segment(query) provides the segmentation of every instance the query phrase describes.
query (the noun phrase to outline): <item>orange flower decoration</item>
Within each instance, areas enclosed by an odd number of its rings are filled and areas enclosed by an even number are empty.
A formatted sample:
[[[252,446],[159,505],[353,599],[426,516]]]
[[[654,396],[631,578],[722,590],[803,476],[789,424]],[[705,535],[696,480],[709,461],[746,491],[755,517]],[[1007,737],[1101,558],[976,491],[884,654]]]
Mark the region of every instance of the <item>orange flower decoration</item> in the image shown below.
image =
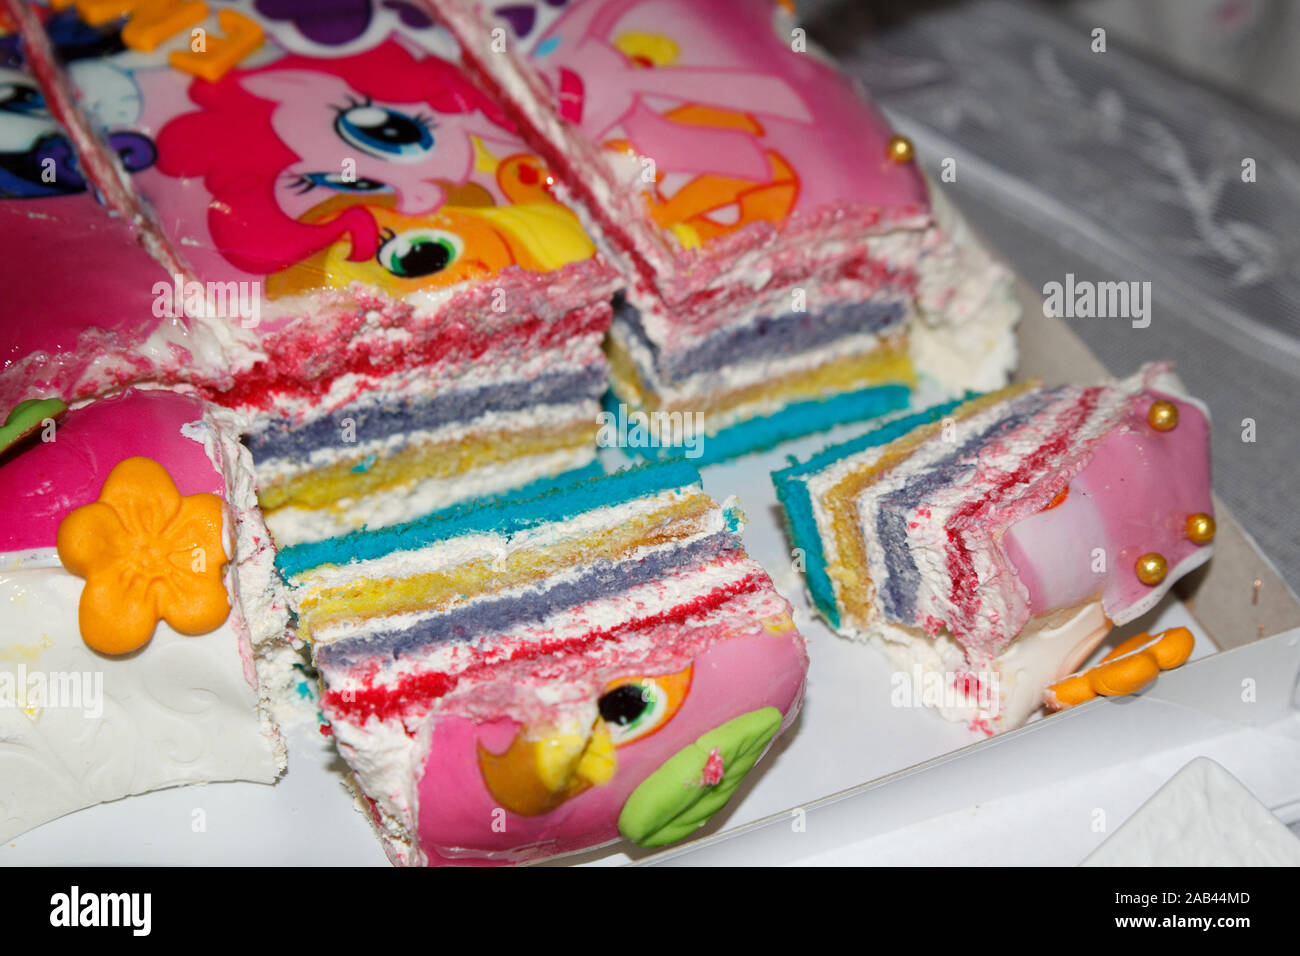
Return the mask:
[[[60,523],[56,546],[61,562],[71,572],[86,579],[79,607],[79,625],[84,640],[91,648],[106,654],[126,654],[148,643],[160,619],[182,634],[198,635],[215,629],[225,621],[231,609],[221,573],[227,560],[222,541],[223,501],[211,493],[182,496],[167,471],[153,459],[133,456],[114,466],[103,486],[98,501],[74,510]]]

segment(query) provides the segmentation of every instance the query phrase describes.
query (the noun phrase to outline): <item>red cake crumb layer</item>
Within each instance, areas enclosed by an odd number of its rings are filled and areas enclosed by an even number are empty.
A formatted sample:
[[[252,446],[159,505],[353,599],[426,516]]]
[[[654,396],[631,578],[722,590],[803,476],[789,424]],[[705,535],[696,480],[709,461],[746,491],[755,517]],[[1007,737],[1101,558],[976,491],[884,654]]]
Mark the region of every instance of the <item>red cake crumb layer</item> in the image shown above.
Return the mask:
[[[1075,433],[1095,408],[1104,390],[1099,387],[1092,387],[1085,390],[1069,413],[1058,420],[1054,429],[1033,452],[1022,461],[1016,470],[999,476],[994,486],[983,499],[965,502],[950,518],[946,529],[947,543],[945,550],[951,577],[949,596],[960,618],[947,623],[952,631],[959,636],[967,636],[979,610],[980,602],[979,578],[971,552],[966,547],[962,537],[970,522],[989,507],[1004,498],[1009,490],[1024,484],[1043,471],[1050,461],[1060,456],[1071,444]]]
[[[337,327],[309,336],[296,331],[267,338],[262,344],[269,357],[238,377],[231,388],[204,387],[205,397],[225,405],[271,411],[280,397],[313,398],[323,396],[340,377],[351,374],[376,375],[415,369],[454,356],[458,362],[473,363],[491,351],[558,350],[571,338],[602,334],[610,322],[610,307],[604,300],[569,312],[556,321],[534,315],[490,333],[482,329],[470,313],[461,311],[450,316],[443,314],[428,330],[428,337],[411,343],[379,339],[339,350],[337,343],[352,336],[366,320],[363,310],[347,316]],[[401,327],[401,315],[388,317],[381,327]]]
[[[720,587],[667,611],[630,620],[612,628],[594,630],[573,638],[545,640],[539,642],[492,649],[459,674],[428,672],[403,676],[395,685],[345,690],[327,690],[322,699],[323,710],[331,716],[358,723],[375,716],[381,720],[418,715],[433,701],[451,692],[463,679],[481,676],[505,664],[579,652],[599,642],[619,639],[630,634],[669,624],[681,624],[692,617],[718,609],[737,596],[756,592],[770,583],[765,574],[755,572],[733,583]]]

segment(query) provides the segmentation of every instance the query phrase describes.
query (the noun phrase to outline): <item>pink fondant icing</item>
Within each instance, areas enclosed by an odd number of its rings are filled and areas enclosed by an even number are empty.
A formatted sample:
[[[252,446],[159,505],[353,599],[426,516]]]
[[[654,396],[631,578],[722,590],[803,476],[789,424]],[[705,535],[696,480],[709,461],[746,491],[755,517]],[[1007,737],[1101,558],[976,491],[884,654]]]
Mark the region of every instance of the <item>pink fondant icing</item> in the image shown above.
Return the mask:
[[[1208,420],[1198,405],[1155,391],[1147,391],[1134,403],[1125,427],[1102,439],[1086,467],[1071,481],[1065,502],[1017,522],[1005,534],[1001,545],[1029,594],[1030,613],[1038,615],[1101,597],[1106,616],[1122,624],[1144,612],[1173,582],[1178,566],[1191,567],[1208,548],[1189,541],[1183,528],[1188,514],[1213,512],[1210,478]],[[1140,582],[1134,571],[1137,558],[1151,551],[1165,556],[1171,574],[1155,589]],[[1163,433],[1151,427],[1145,418],[1152,402],[1163,399],[1174,402],[1179,411],[1178,427]],[[1105,572],[1094,571],[1094,550],[1105,549]]]
[[[890,162],[885,150],[892,131],[882,116],[859,96],[850,83],[814,51],[794,52],[792,35],[780,32],[774,5],[764,0],[588,0],[570,5],[538,42],[534,62],[558,89],[564,89],[562,70],[581,78],[582,100],[565,104],[586,135],[598,142],[624,137],[664,173],[707,174],[763,181],[772,174],[767,151],[776,151],[793,169],[799,185],[794,212],[808,212],[830,204],[860,204],[907,213],[928,209],[928,191],[916,165]],[[686,105],[697,105],[749,115],[758,122],[760,133],[663,120],[662,113]],[[661,48],[674,50],[672,63],[651,65],[630,59],[615,43],[631,34],[668,41]]]
[[[198,400],[172,392],[131,389],[116,397],[101,400],[68,412],[56,425],[53,441],[36,440],[23,448],[10,450],[0,462],[0,553],[55,546],[58,526],[71,510],[96,500],[111,469],[127,457],[142,456],[154,459],[167,470],[183,496],[207,491],[224,497],[224,479],[214,468],[202,444],[181,434],[181,426],[202,419],[203,407]]]
[[[81,333],[91,325],[132,339],[143,338],[159,321],[152,315],[153,283],[166,277],[164,272],[140,246],[126,222],[113,218],[86,193],[67,196],[3,201],[0,205],[0,257],[17,268],[5,287],[6,311],[25,320],[8,322],[5,331],[5,366],[38,349],[66,356],[76,348]]]
[[[513,863],[591,847],[619,838],[617,823],[623,804],[634,789],[670,757],[707,732],[740,715],[771,705],[782,711],[787,725],[793,720],[802,697],[807,660],[796,633],[751,635],[715,644],[694,660],[693,683],[680,711],[659,730],[616,750],[618,765],[612,780],[590,789],[543,816],[525,817],[505,812],[503,832],[493,830],[499,805],[484,784],[476,755],[479,744],[496,754],[505,750],[521,725],[509,720],[481,722],[448,713],[434,717],[430,748],[418,787],[420,843],[432,863]]]

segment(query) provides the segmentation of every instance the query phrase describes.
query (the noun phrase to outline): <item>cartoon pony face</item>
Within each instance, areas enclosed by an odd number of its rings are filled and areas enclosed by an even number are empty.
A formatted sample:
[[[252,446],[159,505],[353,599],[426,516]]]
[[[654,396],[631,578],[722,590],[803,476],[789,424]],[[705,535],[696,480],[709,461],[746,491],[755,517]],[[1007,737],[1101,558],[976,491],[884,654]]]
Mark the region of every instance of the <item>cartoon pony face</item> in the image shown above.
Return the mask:
[[[507,202],[498,205],[489,189],[474,181],[459,185],[442,180],[435,183],[448,202],[429,215],[405,216],[396,209],[393,197],[381,194],[364,201],[364,207],[380,229],[380,243],[373,258],[360,262],[350,259],[347,243],[336,243],[267,279],[267,295],[273,299],[325,287],[340,287],[357,280],[375,286],[398,298],[421,289],[451,286],[466,281],[488,278],[512,264],[531,271],[547,271],[590,256],[595,250],[576,217],[549,195],[545,170],[535,156],[520,154],[496,162],[496,187]],[[357,199],[342,194],[313,207],[302,217],[305,223],[328,222],[342,210],[357,205]]]
[[[807,658],[787,614],[764,620],[762,628],[732,635],[685,659],[665,660],[647,667],[649,661],[630,659],[579,681],[591,704],[592,724],[566,723],[562,728],[522,723],[508,717],[485,721],[459,712],[432,715],[426,759],[418,781],[420,842],[431,862],[518,862],[586,848],[623,836],[643,846],[660,846],[693,833],[723,807],[801,701]],[[486,699],[509,699],[509,688],[481,689]]]
[[[538,162],[497,161],[487,143],[515,143],[503,114],[452,65],[434,56],[420,57],[392,39],[365,53],[324,59],[289,54],[266,66],[233,71],[217,82],[194,81],[189,97],[200,109],[173,119],[159,132],[159,169],[174,177],[202,177],[211,195],[208,228],[221,254],[240,270],[270,276],[266,288],[272,297],[362,279],[395,294],[490,275],[513,263],[528,268],[548,267],[530,230],[559,228],[567,234],[563,245],[581,258],[592,253],[575,218],[540,188],[528,189],[518,176],[530,167],[535,181],[546,178]]]
[[[84,192],[87,185],[78,164],[75,151],[67,135],[50,114],[43,95],[33,79],[19,70],[0,67],[0,198],[38,198],[69,195]],[[134,172],[149,166],[154,160],[153,146],[144,136],[127,130],[109,134],[109,144],[119,155],[125,169]]]
[[[539,42],[535,62],[555,90],[561,114],[610,151],[632,157],[618,167],[633,169],[642,156],[655,159],[655,181],[643,196],[649,216],[688,249],[758,221],[781,222],[791,214],[801,193],[798,165],[768,137],[766,126],[774,122],[810,126],[813,114],[796,89],[781,76],[765,69],[745,69],[723,42],[715,48],[706,40],[661,32],[658,24],[692,23],[693,13],[683,18],[684,1],[609,0],[572,7],[553,22]]]
[[[617,768],[617,750],[662,729],[679,711],[690,690],[693,668],[689,665],[681,672],[659,676],[629,675],[609,681],[598,700],[598,723],[589,738],[576,735],[546,735],[534,738],[522,732],[515,736],[507,750],[497,755],[478,743],[478,762],[485,786],[502,807],[521,816],[536,816],[547,813],[591,787],[607,783]]]
[[[34,82],[19,71],[4,68],[0,73],[0,196],[7,198],[26,198],[66,194],[84,189],[84,182],[77,172],[70,144],[49,115],[42,95]]]

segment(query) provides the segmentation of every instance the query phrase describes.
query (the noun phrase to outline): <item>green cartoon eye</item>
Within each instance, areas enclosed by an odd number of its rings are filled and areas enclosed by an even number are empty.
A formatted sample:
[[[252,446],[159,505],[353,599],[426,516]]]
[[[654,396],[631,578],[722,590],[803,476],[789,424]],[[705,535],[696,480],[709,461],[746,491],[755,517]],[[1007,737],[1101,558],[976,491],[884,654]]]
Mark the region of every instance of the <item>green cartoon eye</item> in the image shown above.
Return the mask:
[[[380,265],[393,275],[404,278],[415,278],[436,274],[451,266],[463,254],[463,241],[454,234],[439,229],[412,229],[390,236],[379,249],[377,256]]]
[[[612,742],[617,746],[641,737],[658,727],[662,722],[668,710],[668,695],[651,679],[641,678],[634,681],[623,684],[606,693],[600,698],[598,706],[602,719],[606,721]]]
[[[623,806],[618,822],[619,830],[628,839],[644,847],[662,846],[685,838],[706,824],[711,817],[723,807],[780,728],[782,717],[778,708],[767,707],[740,716],[705,734],[670,758],[636,788]]]

